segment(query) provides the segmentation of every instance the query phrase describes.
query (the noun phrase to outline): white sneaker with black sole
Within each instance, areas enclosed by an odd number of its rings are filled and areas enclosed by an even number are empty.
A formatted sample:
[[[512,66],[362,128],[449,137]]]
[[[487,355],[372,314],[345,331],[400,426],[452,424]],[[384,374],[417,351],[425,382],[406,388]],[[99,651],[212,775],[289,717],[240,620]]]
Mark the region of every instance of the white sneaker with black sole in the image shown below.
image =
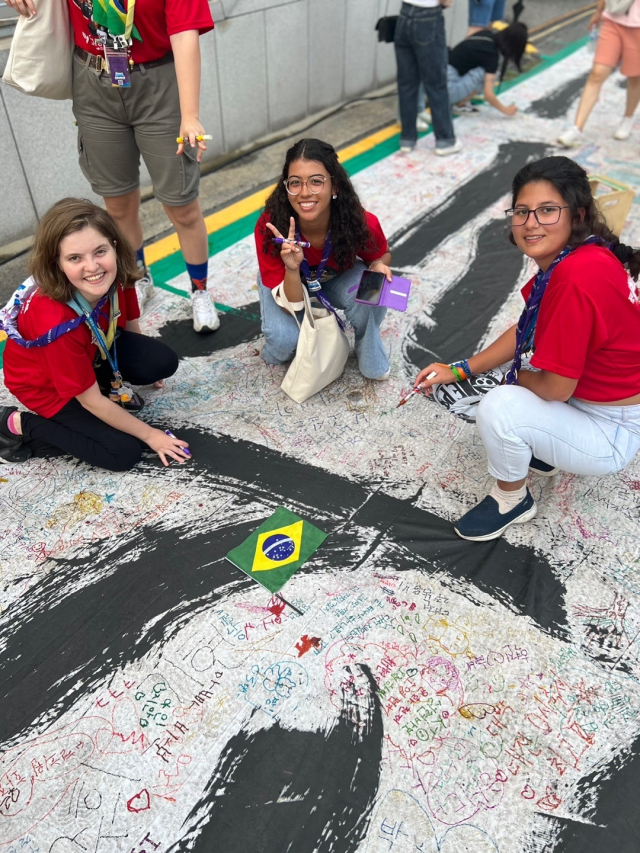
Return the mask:
[[[145,304],[154,295],[154,283],[151,274],[149,270],[145,270],[143,277],[138,280],[135,285],[139,306],[141,313]]]
[[[220,318],[208,290],[198,290],[191,293],[191,302],[193,318],[193,328],[198,333],[209,333],[218,329],[220,325]]]

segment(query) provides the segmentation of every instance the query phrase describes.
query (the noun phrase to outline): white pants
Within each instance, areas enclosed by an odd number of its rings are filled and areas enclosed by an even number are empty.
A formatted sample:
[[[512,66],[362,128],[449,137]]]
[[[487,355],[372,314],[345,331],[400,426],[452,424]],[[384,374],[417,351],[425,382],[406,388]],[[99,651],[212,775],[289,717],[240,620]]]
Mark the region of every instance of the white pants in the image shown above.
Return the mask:
[[[640,448],[640,405],[628,406],[604,406],[581,403],[571,398],[568,403],[545,401],[529,390],[516,385],[497,387],[487,393],[479,403],[476,424],[487,453],[489,473],[497,479],[507,482],[514,482],[526,477],[531,455],[564,471],[581,475],[603,476],[620,470],[629,464]]]

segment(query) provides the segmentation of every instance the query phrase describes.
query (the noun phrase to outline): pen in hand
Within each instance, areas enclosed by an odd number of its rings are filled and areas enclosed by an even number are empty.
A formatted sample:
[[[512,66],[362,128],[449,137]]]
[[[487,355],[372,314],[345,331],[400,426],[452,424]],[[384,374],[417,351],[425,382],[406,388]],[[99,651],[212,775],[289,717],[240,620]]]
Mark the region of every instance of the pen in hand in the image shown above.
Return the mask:
[[[189,457],[193,456],[192,455],[190,451],[187,447],[184,447],[180,448],[185,455]],[[164,431],[166,435],[173,438],[177,437],[168,429]]]
[[[396,407],[397,408],[406,404],[411,397],[416,394],[420,392],[423,386],[420,384],[412,389],[412,391],[405,397],[404,397]],[[432,379],[436,377],[437,373],[436,371],[432,371],[426,378],[428,380]]]

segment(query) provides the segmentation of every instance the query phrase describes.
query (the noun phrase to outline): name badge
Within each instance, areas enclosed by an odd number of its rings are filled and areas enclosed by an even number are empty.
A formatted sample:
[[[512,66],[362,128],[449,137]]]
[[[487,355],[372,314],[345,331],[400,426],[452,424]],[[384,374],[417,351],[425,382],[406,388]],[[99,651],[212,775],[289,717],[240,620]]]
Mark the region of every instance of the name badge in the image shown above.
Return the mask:
[[[112,86],[124,88],[131,86],[130,73],[127,51],[120,51],[106,48],[104,50],[109,72]]]

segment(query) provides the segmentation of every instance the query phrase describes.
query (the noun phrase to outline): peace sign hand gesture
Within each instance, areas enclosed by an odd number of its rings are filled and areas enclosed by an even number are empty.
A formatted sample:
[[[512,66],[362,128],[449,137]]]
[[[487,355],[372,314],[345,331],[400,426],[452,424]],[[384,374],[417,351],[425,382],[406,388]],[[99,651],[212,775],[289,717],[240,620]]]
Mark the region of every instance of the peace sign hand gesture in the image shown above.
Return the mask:
[[[304,254],[302,248],[291,244],[291,242],[283,242],[280,254],[280,256],[286,268],[294,272],[299,270],[301,264],[304,258]],[[285,238],[271,222],[265,224],[275,237],[291,241],[295,241],[296,224],[293,215],[290,219],[289,235]]]

